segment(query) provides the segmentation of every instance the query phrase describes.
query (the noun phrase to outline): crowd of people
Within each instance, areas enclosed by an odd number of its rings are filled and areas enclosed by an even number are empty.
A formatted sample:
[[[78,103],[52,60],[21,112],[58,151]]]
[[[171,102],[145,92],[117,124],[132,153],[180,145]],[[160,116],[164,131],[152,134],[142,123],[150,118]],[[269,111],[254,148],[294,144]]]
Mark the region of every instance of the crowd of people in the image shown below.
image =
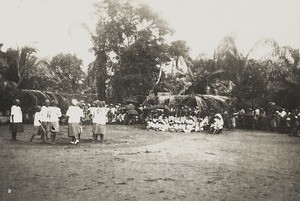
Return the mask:
[[[223,129],[230,130],[242,129],[253,130],[257,130],[291,134],[298,135],[300,130],[300,112],[296,109],[292,111],[288,111],[283,108],[277,110],[270,108],[266,110],[262,108],[252,109],[251,108],[238,110],[232,109],[216,111],[199,111],[197,107],[194,108],[184,107],[177,110],[171,109],[171,111],[166,113],[161,109],[152,112],[146,119],[147,125],[147,129],[152,130],[175,132],[194,132],[209,131],[214,134],[221,133]]]
[[[106,132],[106,124],[123,124],[146,123],[146,129],[149,130],[173,132],[185,132],[185,133],[206,131],[214,134],[218,134],[222,133],[223,129],[231,130],[240,129],[247,129],[288,133],[298,135],[300,128],[300,112],[296,109],[292,111],[287,111],[283,108],[279,110],[270,109],[266,110],[262,108],[252,109],[250,108],[237,111],[234,109],[220,109],[220,111],[212,110],[204,110],[200,111],[198,107],[192,107],[183,106],[175,108],[159,107],[154,108],[143,106],[137,107],[132,104],[123,105],[119,104],[114,105],[112,104],[106,105],[104,101],[97,100],[90,104],[86,104],[73,99],[70,104],[64,115],[61,111],[56,100],[46,100],[43,106],[37,106],[33,122],[35,130],[30,139],[31,143],[36,135],[40,135],[43,142],[49,141],[55,144],[56,136],[59,131],[60,124],[68,123],[68,135],[71,139],[71,143],[75,145],[79,143],[82,126],[87,125],[92,125],[93,139],[94,142],[98,141],[102,143]],[[23,114],[20,105],[20,100],[16,99],[15,104],[11,107],[10,116],[10,128],[12,135],[12,140],[17,142],[17,132],[23,132]]]
[[[284,108],[276,109],[269,108],[267,109],[260,108],[254,109],[249,108],[246,110],[242,109],[235,113],[237,121],[237,127],[241,129],[247,129],[267,131],[283,133],[298,134],[298,130],[300,130],[300,110],[296,109],[289,111]]]

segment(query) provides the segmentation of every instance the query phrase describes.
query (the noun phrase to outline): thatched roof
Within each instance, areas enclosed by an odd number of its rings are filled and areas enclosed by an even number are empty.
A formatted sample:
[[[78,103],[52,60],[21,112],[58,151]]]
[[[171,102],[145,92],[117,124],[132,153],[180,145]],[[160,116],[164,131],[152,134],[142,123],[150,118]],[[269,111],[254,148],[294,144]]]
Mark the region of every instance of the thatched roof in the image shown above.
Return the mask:
[[[212,107],[215,108],[221,106],[225,106],[229,104],[231,99],[230,97],[226,96],[217,95],[203,94],[191,94],[189,95],[172,95],[168,96],[169,101],[168,104],[170,106],[175,106],[185,105],[193,107],[198,107],[199,110],[204,110],[202,109]],[[148,100],[144,102],[144,105],[148,105],[146,104],[152,101]],[[163,103],[158,103],[161,104],[165,104]]]

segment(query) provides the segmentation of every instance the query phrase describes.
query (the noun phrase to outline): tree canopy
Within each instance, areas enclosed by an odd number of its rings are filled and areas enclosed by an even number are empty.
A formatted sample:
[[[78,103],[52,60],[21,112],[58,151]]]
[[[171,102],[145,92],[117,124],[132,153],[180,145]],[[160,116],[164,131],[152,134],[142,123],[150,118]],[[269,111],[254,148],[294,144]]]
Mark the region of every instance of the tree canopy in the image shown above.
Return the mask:
[[[146,5],[133,3],[133,1],[105,0],[95,6],[98,18],[94,33],[90,33],[93,44],[91,50],[95,56],[95,60],[90,64],[86,73],[82,72],[82,60],[74,54],[58,54],[49,60],[37,57],[38,49],[26,46],[19,49],[9,49],[5,52],[1,51],[2,44],[0,44],[0,93],[2,97],[0,104],[8,101],[12,102],[13,98],[18,94],[23,94],[27,97],[52,97],[49,92],[72,96],[78,95],[91,96],[100,100],[106,100],[110,102],[120,102],[135,97],[146,97],[150,92],[170,92],[174,95],[184,95],[199,94],[211,96],[228,96],[235,100],[235,107],[256,107],[266,105],[270,102],[275,102],[284,107],[291,109],[299,106],[300,98],[300,55],[299,50],[286,46],[281,47],[275,40],[267,38],[259,41],[244,55],[237,48],[234,37],[225,36],[216,48],[213,57],[209,58],[202,55],[195,59],[190,58],[190,50],[186,41],[182,40],[172,41],[168,43],[166,38],[174,32],[163,19]],[[165,64],[174,62],[176,68],[183,59],[186,68],[184,72],[177,69],[179,73],[169,73],[162,68]],[[19,93],[22,89],[24,93]]]
[[[60,84],[55,86],[54,89],[56,91],[66,93],[78,93],[82,91],[81,83],[82,85],[83,81],[84,77],[85,79],[85,74],[82,69],[82,60],[78,58],[77,57],[76,55],[68,54],[64,54],[60,53],[53,57],[50,63],[50,64],[49,68],[55,73],[56,77],[56,78]]]
[[[144,5],[135,6],[131,3],[127,2],[112,0],[106,0],[102,3],[97,5],[99,19],[96,28],[96,32],[92,37],[94,45],[93,50],[95,54],[96,58],[91,68],[95,75],[97,82],[97,86],[100,99],[106,99],[107,85],[112,86],[113,92],[111,90],[112,98],[117,101],[140,93],[146,95],[153,85],[160,69],[156,66],[167,60],[166,54],[167,48],[165,42],[164,36],[172,32],[165,21],[161,19],[158,15],[150,10],[148,6]],[[110,65],[113,61],[117,65]]]

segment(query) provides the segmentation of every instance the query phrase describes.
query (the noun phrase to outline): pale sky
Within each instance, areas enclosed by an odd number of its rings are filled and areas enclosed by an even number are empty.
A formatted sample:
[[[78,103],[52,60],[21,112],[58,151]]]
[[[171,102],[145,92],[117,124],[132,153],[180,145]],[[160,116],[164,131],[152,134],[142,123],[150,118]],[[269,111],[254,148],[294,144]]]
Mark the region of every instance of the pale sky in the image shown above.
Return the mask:
[[[288,45],[294,48],[300,48],[300,0],[135,0],[145,2],[165,19],[176,33],[168,39],[169,42],[177,40],[185,40],[191,49],[191,56],[194,58],[203,52],[210,56],[212,55],[214,50],[223,38],[229,35],[235,37],[237,46],[241,52],[245,54],[260,40],[266,38],[272,38],[282,46]],[[83,59],[84,70],[88,64],[94,60],[94,56],[89,50],[92,46],[89,33],[83,28],[82,24],[87,24],[92,30],[95,26],[96,18],[93,14],[94,12],[93,3],[98,0],[0,0],[0,6],[1,10],[0,15],[0,43],[4,43],[2,50],[3,51],[10,47],[15,48],[25,46],[25,45],[34,47],[39,50],[37,56],[50,59],[55,55],[59,53],[69,53],[76,54],[78,58]]]

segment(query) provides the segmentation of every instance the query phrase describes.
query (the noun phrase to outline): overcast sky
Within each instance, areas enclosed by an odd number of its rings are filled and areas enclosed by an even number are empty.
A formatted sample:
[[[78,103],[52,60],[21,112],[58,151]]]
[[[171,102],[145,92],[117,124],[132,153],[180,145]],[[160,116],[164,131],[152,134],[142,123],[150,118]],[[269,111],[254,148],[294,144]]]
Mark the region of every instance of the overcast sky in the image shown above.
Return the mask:
[[[162,16],[176,32],[168,41],[181,40],[186,40],[191,50],[191,56],[194,58],[203,52],[211,56],[222,38],[229,35],[235,37],[236,43],[240,51],[245,54],[258,41],[265,38],[274,38],[281,46],[288,45],[294,48],[300,48],[300,0],[135,0],[145,2],[156,12]],[[0,0],[0,43],[4,43],[3,51],[10,47],[14,48],[21,47],[26,45],[35,47],[39,50],[38,56],[50,59],[55,55],[59,53],[70,53],[75,54],[84,61],[84,67],[94,60],[93,54],[88,51],[92,46],[89,34],[82,26],[83,23],[88,25],[92,29],[96,21],[92,4],[98,0]]]

